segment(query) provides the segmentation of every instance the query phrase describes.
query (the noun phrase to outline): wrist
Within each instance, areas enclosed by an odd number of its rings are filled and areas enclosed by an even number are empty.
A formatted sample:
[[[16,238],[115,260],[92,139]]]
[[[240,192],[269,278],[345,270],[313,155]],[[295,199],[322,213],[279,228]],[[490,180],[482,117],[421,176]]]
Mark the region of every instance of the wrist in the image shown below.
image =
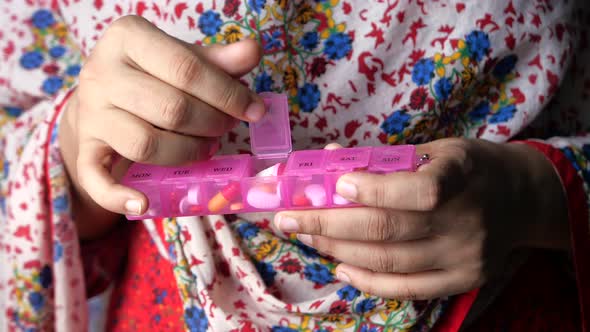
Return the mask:
[[[522,200],[520,217],[522,223],[520,246],[531,248],[539,248],[563,250],[570,250],[570,237],[567,204],[567,197],[559,175],[552,163],[543,153],[528,144],[520,142],[506,144],[517,164],[516,170],[513,174],[516,182],[520,184],[520,189]]]

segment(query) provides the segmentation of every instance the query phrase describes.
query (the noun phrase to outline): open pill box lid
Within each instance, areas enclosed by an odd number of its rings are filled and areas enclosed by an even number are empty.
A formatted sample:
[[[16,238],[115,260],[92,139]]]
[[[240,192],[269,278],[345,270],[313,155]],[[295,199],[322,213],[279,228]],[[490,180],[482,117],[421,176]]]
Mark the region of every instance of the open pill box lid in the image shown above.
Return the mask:
[[[249,127],[250,133],[250,141],[252,153],[259,157],[283,157],[288,155],[292,150],[291,130],[289,120],[288,99],[286,95],[265,92],[260,94],[264,101],[266,109],[266,113],[261,120],[255,123],[250,123]]]

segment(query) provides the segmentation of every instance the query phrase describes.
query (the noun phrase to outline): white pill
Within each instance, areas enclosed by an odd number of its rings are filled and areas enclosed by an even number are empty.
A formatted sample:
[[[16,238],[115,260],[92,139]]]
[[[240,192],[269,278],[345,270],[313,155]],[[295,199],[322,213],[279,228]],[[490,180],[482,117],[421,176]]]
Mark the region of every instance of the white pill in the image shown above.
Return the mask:
[[[340,195],[336,193],[333,196],[333,200],[334,204],[339,205],[346,205],[352,203]]]
[[[309,199],[312,205],[312,206],[316,207],[325,206],[327,202],[326,192],[323,186],[322,186],[318,184],[312,184],[305,187],[304,192],[305,196]]]

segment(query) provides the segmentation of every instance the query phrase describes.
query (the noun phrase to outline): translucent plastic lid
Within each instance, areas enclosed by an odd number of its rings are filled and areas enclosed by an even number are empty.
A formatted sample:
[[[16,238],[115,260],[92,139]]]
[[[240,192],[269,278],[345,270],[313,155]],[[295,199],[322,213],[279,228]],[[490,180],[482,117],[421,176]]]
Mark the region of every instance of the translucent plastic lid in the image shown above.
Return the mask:
[[[255,123],[250,123],[250,131],[251,149],[254,154],[262,157],[267,156],[272,157],[285,155],[289,154],[292,150],[291,132],[289,120],[289,108],[287,96],[279,94],[265,92],[260,94],[264,101],[266,108],[266,113],[262,119]]]
[[[368,171],[380,172],[409,171],[414,170],[416,165],[415,154],[415,146],[411,145],[396,145],[398,146],[375,147],[373,150]]]
[[[329,151],[327,150],[303,150],[293,152],[290,156],[284,171],[286,175],[318,174],[323,172],[325,168],[325,164],[326,156]]]
[[[163,177],[162,182],[189,181],[187,180],[197,179],[202,177],[202,167],[203,169],[202,163],[194,163],[194,164],[182,167],[173,168],[167,171]]]

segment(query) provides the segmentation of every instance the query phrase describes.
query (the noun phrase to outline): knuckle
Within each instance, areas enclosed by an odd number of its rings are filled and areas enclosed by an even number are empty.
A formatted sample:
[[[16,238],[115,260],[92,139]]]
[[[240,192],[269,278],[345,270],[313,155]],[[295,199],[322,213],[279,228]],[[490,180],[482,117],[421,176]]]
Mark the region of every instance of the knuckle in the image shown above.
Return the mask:
[[[192,85],[196,82],[200,81],[204,75],[205,67],[201,59],[187,50],[187,52],[180,52],[172,56],[171,64],[170,64],[172,79],[177,82],[180,86],[185,87]]]
[[[201,160],[205,159],[208,155],[209,149],[208,151],[209,146],[207,143],[194,137],[186,137],[183,141],[182,156],[185,156],[184,160],[188,162],[189,161]]]
[[[408,282],[403,282],[402,284],[402,288],[401,293],[402,291],[401,297],[407,300],[412,301],[420,300],[421,298],[416,290],[413,288],[411,286]]]
[[[376,207],[385,207],[387,204],[387,189],[381,184],[376,184],[373,188],[373,196],[374,202]]]
[[[135,15],[126,15],[116,20],[111,24],[107,30],[107,33],[112,34],[122,33],[126,33],[135,29],[147,22],[143,17]]]
[[[374,254],[370,256],[369,262],[369,266],[371,270],[379,272],[395,272],[398,267],[396,260],[397,258],[386,249],[388,248],[382,248],[378,250]]]
[[[385,241],[394,240],[396,236],[395,228],[396,226],[394,223],[393,217],[388,215],[387,212],[381,211],[377,211],[370,214],[367,220],[368,224],[368,227],[365,227],[366,237],[367,240],[372,240]]]
[[[146,131],[146,132],[136,136],[136,138],[131,141],[129,148],[129,158],[135,161],[139,162],[143,162],[148,161],[152,159],[156,153],[158,146],[158,139],[157,135],[155,131]]]
[[[469,141],[463,138],[453,137],[451,138],[447,138],[445,141],[447,146],[464,147],[466,147]]]
[[[247,98],[243,98],[244,95],[242,91],[241,87],[236,84],[228,84],[223,90],[221,96],[220,103],[221,101],[221,106],[223,110],[232,110],[241,107],[245,109],[247,106],[245,102],[241,102]]]
[[[315,249],[321,252],[330,256],[334,256],[337,253],[335,249],[336,249],[335,243],[331,239],[325,238],[321,236],[313,236],[312,245]]]
[[[309,227],[310,227],[309,231],[313,234],[322,235],[327,235],[326,233],[326,229],[324,226],[324,220],[320,214],[314,213],[315,214],[311,214],[310,219]]]
[[[425,178],[422,184],[422,190],[419,190],[419,202],[421,202],[420,206],[422,210],[430,211],[436,209],[440,204],[442,200],[442,176],[433,176]]]
[[[369,280],[364,281],[363,284],[358,286],[358,289],[372,295],[379,295],[380,291],[384,291],[383,290],[378,288],[375,282],[372,282],[373,273],[371,273],[371,278],[368,278]]]
[[[472,156],[473,144],[469,140],[456,138],[451,140],[450,144],[446,148],[449,150],[447,151],[452,157],[456,167],[461,171],[470,170],[473,163]]]
[[[466,164],[467,161],[469,156],[468,151],[465,149],[467,148],[457,147],[458,148],[454,149],[453,154],[455,159],[458,164],[462,165]]]
[[[162,118],[167,129],[175,130],[180,128],[184,124],[187,119],[189,115],[189,103],[187,99],[183,96],[175,95],[177,96],[169,97],[162,102],[161,113]]]

